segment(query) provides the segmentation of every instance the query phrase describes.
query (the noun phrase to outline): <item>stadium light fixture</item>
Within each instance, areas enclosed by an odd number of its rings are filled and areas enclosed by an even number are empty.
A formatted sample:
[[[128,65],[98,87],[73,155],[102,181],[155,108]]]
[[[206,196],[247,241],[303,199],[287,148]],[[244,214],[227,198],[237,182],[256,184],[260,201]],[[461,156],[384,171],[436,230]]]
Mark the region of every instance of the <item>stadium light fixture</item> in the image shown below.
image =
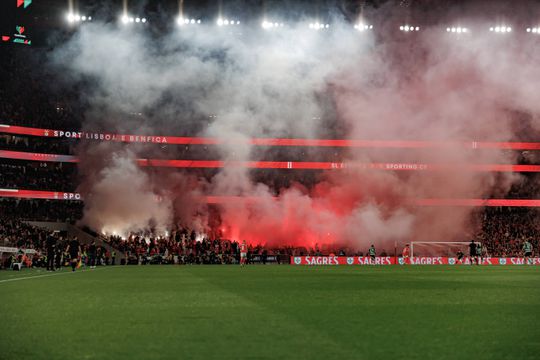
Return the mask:
[[[368,25],[361,23],[357,24],[355,24],[354,27],[357,30],[361,32],[373,29],[373,25]]]
[[[147,19],[143,17],[133,17],[129,16],[126,14],[125,14],[121,16],[120,20],[123,24],[136,23],[140,24],[142,23],[146,23],[147,21]]]
[[[504,26],[500,26],[490,27],[490,32],[501,33],[509,33],[513,30],[512,29],[510,26],[502,25]]]
[[[180,17],[177,19],[177,23],[179,26],[190,25],[201,24],[201,20],[192,18],[191,19],[187,18]]]
[[[68,22],[70,23],[74,23],[90,21],[92,20],[92,17],[83,15],[82,16],[78,14],[68,13],[66,17]]]
[[[216,22],[218,26],[227,26],[240,25],[240,21],[236,20],[234,20],[218,18]]]
[[[535,27],[533,28],[527,28],[526,31],[527,32],[529,33],[540,34],[540,27]]]
[[[285,23],[266,21],[266,20],[261,23],[261,27],[266,30],[277,28],[283,28]]]
[[[320,30],[329,29],[330,25],[329,24],[325,24],[317,22],[313,23],[311,23],[309,24],[309,28],[315,30]]]
[[[448,32],[455,33],[468,33],[469,31],[469,29],[465,27],[462,27],[458,26],[456,27],[446,28],[447,33]]]
[[[400,31],[406,32],[410,32],[419,31],[420,29],[420,27],[418,26],[414,26],[406,24],[407,25],[403,25],[399,27]]]

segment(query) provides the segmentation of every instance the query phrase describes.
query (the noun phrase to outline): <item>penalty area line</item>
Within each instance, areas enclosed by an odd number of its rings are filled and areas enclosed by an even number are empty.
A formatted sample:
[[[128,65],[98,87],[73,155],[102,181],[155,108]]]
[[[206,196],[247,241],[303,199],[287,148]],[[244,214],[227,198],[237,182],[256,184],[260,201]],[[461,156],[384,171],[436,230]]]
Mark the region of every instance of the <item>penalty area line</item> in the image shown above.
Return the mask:
[[[31,276],[19,277],[17,278],[0,280],[0,283],[3,283],[15,281],[32,279],[46,277],[61,275],[72,274],[86,272],[90,272],[103,269],[106,268],[105,266],[104,268],[92,269],[86,269],[73,272],[71,270],[63,272],[61,272],[46,274]]]

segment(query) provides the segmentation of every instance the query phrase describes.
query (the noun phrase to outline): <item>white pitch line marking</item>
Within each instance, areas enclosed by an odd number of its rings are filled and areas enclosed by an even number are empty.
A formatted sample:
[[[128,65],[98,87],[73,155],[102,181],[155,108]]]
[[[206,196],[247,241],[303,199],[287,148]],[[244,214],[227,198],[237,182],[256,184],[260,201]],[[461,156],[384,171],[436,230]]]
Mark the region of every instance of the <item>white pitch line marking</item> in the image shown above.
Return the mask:
[[[85,272],[94,271],[103,269],[105,268],[100,268],[102,269],[89,269],[81,270],[74,272],[70,271],[72,270],[62,272],[54,273],[39,275],[32,276],[22,277],[17,278],[0,280],[0,283],[2,283],[14,281],[32,279],[37,278],[54,276],[59,275],[69,274]]]

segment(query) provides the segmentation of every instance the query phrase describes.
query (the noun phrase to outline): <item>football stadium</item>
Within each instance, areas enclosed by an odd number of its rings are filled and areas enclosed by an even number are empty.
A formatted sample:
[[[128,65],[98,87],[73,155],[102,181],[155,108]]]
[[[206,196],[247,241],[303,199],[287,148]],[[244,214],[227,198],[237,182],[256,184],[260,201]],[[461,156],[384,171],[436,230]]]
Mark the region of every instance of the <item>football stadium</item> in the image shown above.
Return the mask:
[[[539,359],[540,351],[540,2],[531,0],[1,0],[0,15],[0,359]]]

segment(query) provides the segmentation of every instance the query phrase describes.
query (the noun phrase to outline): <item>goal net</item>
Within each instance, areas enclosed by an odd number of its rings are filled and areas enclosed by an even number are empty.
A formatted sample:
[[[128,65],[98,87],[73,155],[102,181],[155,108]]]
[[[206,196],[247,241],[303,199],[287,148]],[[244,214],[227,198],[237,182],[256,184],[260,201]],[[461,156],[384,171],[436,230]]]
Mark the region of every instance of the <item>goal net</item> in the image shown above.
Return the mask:
[[[416,256],[420,257],[424,256],[429,257],[433,256],[452,257],[457,257],[458,253],[461,252],[466,256],[470,255],[469,254],[469,246],[470,242],[411,242],[410,249],[411,247],[411,256]],[[480,244],[479,242],[475,242],[476,245]]]

